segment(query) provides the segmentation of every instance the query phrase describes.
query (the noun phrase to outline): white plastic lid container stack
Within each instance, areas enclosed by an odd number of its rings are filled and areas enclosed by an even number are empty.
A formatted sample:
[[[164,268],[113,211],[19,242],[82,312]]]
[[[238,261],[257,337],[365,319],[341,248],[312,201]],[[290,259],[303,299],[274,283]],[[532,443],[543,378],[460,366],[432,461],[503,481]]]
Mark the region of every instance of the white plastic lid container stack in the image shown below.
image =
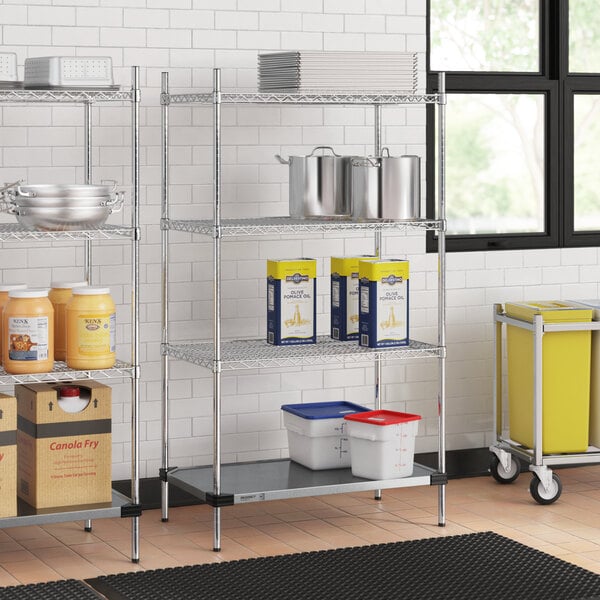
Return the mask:
[[[341,468],[347,468],[351,466],[350,446],[347,433],[348,422],[344,420],[344,416],[367,412],[367,408],[345,401],[328,402],[301,404],[282,405],[284,424],[287,429],[290,458],[297,463],[314,470]]]
[[[422,416],[411,414],[385,410],[377,410],[344,417],[348,424],[348,433],[350,440],[352,460],[351,464],[353,476],[369,479],[389,479],[405,477],[412,475],[413,469],[415,440],[418,429],[418,422]]]

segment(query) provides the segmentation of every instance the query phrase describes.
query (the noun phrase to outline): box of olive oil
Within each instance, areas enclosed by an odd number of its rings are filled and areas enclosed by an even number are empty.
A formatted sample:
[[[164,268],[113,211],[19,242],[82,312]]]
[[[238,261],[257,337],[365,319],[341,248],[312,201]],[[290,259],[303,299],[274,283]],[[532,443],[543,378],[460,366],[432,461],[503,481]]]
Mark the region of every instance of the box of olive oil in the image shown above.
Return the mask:
[[[343,341],[358,339],[359,329],[359,305],[358,301],[359,291],[359,260],[376,260],[375,256],[363,255],[361,256],[337,257],[331,257],[331,273],[330,277],[331,283],[331,330],[330,334],[333,339]]]
[[[316,344],[316,260],[309,258],[299,258],[287,260],[268,260],[267,265],[267,340],[269,344],[278,345]]]
[[[409,341],[409,265],[408,261],[399,259],[386,259],[388,260],[364,261],[359,262],[359,294],[360,298],[359,313],[359,345],[373,348],[408,345]]]

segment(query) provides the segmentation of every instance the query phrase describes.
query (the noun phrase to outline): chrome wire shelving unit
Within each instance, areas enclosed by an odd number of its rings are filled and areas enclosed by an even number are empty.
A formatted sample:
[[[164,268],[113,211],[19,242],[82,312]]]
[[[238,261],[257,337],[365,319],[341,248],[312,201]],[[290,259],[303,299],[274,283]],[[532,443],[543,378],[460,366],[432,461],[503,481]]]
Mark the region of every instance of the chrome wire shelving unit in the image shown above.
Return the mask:
[[[77,231],[38,231],[15,224],[0,223],[0,243],[25,242],[84,242],[84,278],[92,285],[92,264],[93,242],[105,240],[124,240],[131,244],[131,282],[131,316],[131,362],[118,360],[113,368],[101,370],[76,370],[68,368],[64,362],[56,361],[52,372],[20,375],[9,374],[0,368],[0,386],[47,382],[57,382],[77,380],[96,380],[131,379],[131,490],[129,498],[113,489],[111,503],[63,507],[54,509],[36,509],[19,500],[16,517],[0,518],[0,528],[84,520],[86,531],[91,531],[93,519],[117,517],[132,518],[131,539],[131,560],[138,563],[140,555],[139,519],[141,512],[139,493],[139,406],[140,402],[139,329],[139,256],[140,230],[139,208],[140,188],[140,158],[139,145],[141,93],[140,89],[139,67],[132,68],[132,81],[130,90],[106,89],[73,90],[65,89],[34,89],[0,90],[0,106],[42,103],[81,104],[83,108],[85,184],[92,183],[92,108],[99,103],[131,103],[131,148],[132,154],[131,225],[108,225]]]
[[[161,219],[162,273],[162,421],[163,438],[161,478],[162,519],[167,522],[169,514],[169,484],[180,487],[213,507],[213,550],[221,549],[221,507],[239,503],[347,492],[374,491],[378,500],[382,489],[436,484],[438,491],[438,525],[443,526],[446,520],[445,493],[447,481],[445,451],[445,362],[446,358],[445,239],[445,76],[440,74],[437,93],[422,95],[387,93],[293,93],[225,92],[221,90],[220,69],[214,69],[213,91],[209,93],[169,94],[168,73],[162,73],[162,203]],[[246,219],[222,219],[221,108],[225,104],[360,105],[374,109],[374,155],[380,155],[382,146],[382,106],[434,104],[437,108],[438,148],[437,206],[436,218],[405,221],[380,220],[358,221],[347,219],[296,219],[285,217]],[[291,347],[271,346],[264,340],[224,340],[221,329],[221,279],[222,243],[224,238],[247,236],[371,232],[374,237],[374,254],[380,256],[383,232],[436,231],[438,240],[438,333],[436,345],[412,340],[408,346],[379,349],[362,348],[356,343],[336,341],[321,335],[316,344]],[[437,358],[439,379],[438,404],[438,463],[435,469],[415,464],[412,477],[376,481],[353,477],[350,469],[312,471],[287,459],[252,463],[222,464],[221,432],[222,372],[247,369],[286,368],[331,364],[372,363],[375,370],[374,407],[382,407],[381,388],[383,362]],[[213,220],[170,220],[169,189],[169,112],[171,105],[202,104],[213,106]],[[184,232],[202,235],[212,240],[213,292],[213,335],[211,341],[172,343],[169,337],[169,248],[171,232]],[[205,368],[213,373],[213,465],[178,469],[170,465],[169,446],[169,363],[171,359],[182,360]]]

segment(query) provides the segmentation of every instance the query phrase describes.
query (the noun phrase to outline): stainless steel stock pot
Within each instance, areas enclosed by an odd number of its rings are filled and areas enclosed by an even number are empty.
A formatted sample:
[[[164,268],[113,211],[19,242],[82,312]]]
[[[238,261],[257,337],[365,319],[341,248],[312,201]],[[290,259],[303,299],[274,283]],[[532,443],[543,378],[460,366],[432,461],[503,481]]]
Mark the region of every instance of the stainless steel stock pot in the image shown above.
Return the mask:
[[[350,164],[350,200],[352,208],[352,217],[358,219],[374,219],[411,220],[420,218],[420,157],[412,155],[405,155],[397,157],[390,156],[389,150],[384,148],[385,155],[378,157],[353,157]]]
[[[279,155],[275,156],[281,163],[289,165],[289,195],[290,217],[349,217],[351,213],[350,196],[347,192],[345,183],[346,169],[349,163],[349,157],[340,156],[330,146],[316,146],[308,156],[291,156],[286,160]],[[323,152],[327,151],[331,154],[316,154],[319,150]]]

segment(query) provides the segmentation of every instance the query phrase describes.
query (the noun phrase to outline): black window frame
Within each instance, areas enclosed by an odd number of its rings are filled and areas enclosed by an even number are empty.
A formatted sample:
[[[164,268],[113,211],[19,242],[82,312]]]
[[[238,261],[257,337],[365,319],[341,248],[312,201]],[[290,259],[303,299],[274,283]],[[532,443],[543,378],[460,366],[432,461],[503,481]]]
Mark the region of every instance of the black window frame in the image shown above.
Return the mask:
[[[600,93],[600,74],[570,74],[568,68],[569,39],[568,34],[569,0],[539,0],[539,26],[540,62],[538,71],[529,73],[511,72],[469,72],[455,71],[446,73],[446,91],[448,95],[455,93],[542,93],[545,99],[544,180],[545,195],[544,199],[545,221],[544,232],[536,232],[501,234],[446,234],[446,251],[516,250],[591,246],[600,245],[600,232],[574,232],[573,139],[573,114],[574,96],[579,93]],[[435,106],[428,106],[426,122],[426,174],[427,188],[426,205],[428,218],[434,218],[436,210],[436,193]],[[427,92],[437,92],[438,74],[430,70],[430,27],[431,1],[427,0],[426,45]],[[437,252],[437,240],[435,232],[429,232],[427,238],[427,252]]]

